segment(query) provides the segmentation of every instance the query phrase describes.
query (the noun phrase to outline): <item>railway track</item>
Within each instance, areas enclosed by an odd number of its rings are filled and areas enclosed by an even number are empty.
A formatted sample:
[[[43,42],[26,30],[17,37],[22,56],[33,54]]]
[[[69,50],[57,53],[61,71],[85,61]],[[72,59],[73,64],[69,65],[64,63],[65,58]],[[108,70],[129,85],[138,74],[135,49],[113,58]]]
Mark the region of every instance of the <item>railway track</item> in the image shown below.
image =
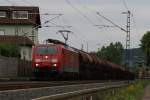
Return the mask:
[[[36,88],[46,87],[61,86],[70,85],[81,84],[85,84],[89,83],[87,84],[93,83],[97,83],[112,82],[117,82],[115,81],[107,81],[97,80],[94,80],[90,81],[15,81],[11,82],[13,81],[4,82],[0,82],[0,91],[11,90],[23,89]]]
[[[51,96],[49,97],[51,98],[52,95],[56,95],[56,97],[57,97],[61,100],[67,100],[65,99],[60,99],[57,95],[71,97],[76,95],[77,93],[78,95],[83,93],[83,95],[87,93],[90,93],[98,91],[102,91],[107,89],[116,88],[122,87],[128,85],[128,81],[92,81],[59,81],[41,82],[33,82],[29,81],[31,82],[0,82],[0,100],[30,100],[32,99],[37,100],[34,98],[39,98],[47,96]],[[39,100],[46,100],[48,99],[36,99]],[[68,95],[63,95],[63,93],[67,94]],[[49,99],[49,100],[53,100],[54,99]]]

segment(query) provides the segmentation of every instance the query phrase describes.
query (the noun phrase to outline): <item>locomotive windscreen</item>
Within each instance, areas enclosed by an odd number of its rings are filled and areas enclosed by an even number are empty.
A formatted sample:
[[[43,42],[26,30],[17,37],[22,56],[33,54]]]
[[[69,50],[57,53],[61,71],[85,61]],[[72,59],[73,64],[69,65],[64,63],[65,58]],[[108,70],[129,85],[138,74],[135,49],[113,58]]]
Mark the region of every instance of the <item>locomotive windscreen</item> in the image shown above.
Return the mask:
[[[57,48],[55,47],[37,47],[36,52],[36,54],[56,54],[57,52]]]

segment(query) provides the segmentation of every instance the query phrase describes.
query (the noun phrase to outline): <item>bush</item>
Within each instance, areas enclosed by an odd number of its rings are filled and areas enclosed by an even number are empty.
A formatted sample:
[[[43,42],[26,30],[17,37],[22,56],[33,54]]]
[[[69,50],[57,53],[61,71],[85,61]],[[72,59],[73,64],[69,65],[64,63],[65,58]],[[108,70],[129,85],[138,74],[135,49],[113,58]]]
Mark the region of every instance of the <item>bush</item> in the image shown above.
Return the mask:
[[[0,55],[7,57],[15,57],[19,58],[20,56],[20,47],[18,45],[10,44],[0,44]]]
[[[106,95],[104,99],[102,100],[141,100],[142,96],[143,96],[145,87],[149,82],[147,81],[138,81],[134,82],[133,84],[131,84],[127,87],[121,89],[116,93],[118,94],[112,95]]]

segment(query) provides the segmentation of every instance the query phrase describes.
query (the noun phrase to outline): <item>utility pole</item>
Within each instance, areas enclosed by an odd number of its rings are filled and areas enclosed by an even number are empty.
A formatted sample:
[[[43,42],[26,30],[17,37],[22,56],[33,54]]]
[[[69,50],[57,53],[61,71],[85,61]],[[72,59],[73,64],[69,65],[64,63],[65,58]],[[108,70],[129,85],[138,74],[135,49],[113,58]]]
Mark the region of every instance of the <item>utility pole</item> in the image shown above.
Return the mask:
[[[74,33],[72,31],[66,30],[60,30],[56,33],[60,33],[63,37],[65,41],[65,43],[66,45],[69,38],[69,34]],[[65,36],[65,34],[66,34],[66,35]]]

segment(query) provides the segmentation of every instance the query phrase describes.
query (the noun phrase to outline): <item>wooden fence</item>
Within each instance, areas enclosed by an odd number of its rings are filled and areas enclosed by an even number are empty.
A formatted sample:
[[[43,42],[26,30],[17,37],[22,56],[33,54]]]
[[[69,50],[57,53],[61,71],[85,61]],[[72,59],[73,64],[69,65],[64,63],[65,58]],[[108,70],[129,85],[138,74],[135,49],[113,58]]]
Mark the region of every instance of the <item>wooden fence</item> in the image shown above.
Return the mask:
[[[18,76],[21,77],[32,77],[33,76],[32,63],[31,61],[21,60],[19,58],[18,63]]]
[[[8,78],[23,77],[33,77],[32,66],[32,62],[30,61],[23,60],[15,58],[7,57],[0,56],[0,78]]]

